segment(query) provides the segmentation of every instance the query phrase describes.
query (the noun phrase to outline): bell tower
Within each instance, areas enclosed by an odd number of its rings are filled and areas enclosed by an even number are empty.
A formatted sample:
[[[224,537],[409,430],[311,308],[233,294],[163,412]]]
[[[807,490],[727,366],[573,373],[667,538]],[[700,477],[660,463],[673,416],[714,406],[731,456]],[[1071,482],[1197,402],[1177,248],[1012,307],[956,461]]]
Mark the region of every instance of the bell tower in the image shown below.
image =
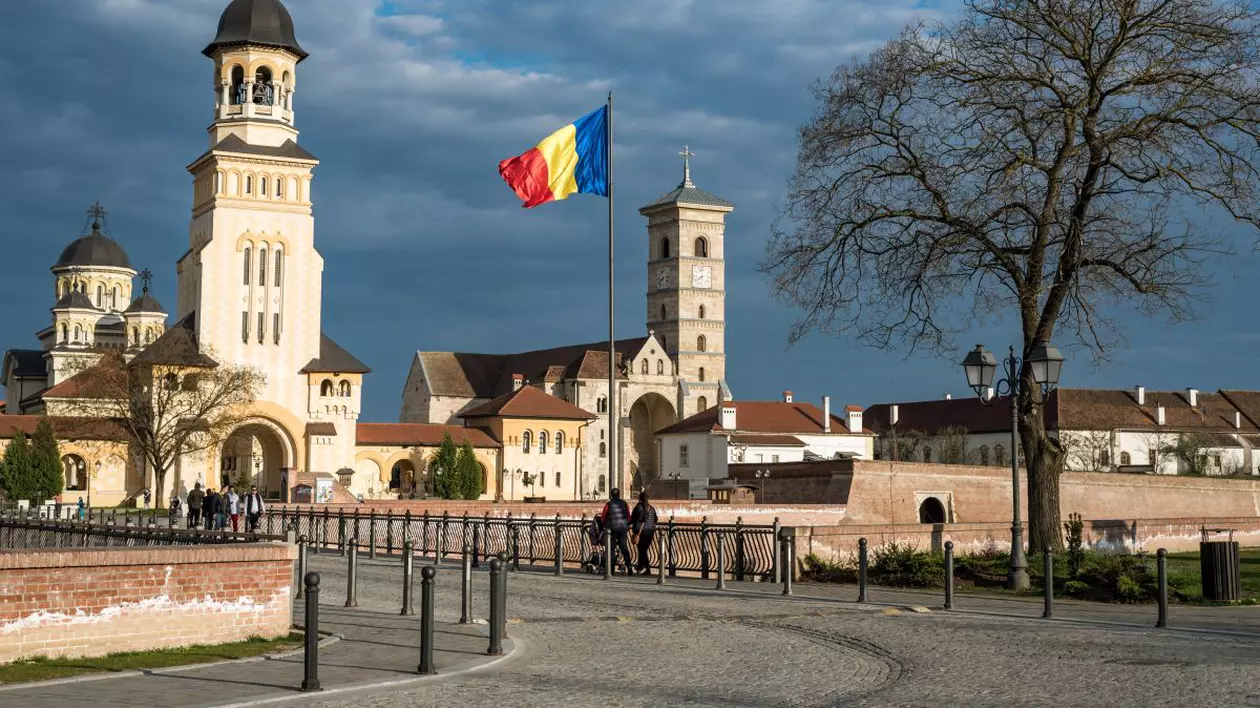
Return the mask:
[[[666,351],[675,363],[682,386],[679,419],[718,404],[725,377],[725,269],[724,253],[725,217],[735,207],[720,197],[697,187],[691,178],[690,161],[694,154],[684,146],[682,180],[677,188],[638,210],[648,219],[648,246],[647,325],[663,340]]]

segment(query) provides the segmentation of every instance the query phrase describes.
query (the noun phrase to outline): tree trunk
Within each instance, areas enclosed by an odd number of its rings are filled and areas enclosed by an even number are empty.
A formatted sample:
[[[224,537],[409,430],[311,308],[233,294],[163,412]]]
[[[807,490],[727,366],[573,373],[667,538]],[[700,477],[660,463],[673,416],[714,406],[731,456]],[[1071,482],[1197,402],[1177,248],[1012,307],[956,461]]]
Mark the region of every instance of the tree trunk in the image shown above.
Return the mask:
[[[1049,545],[1057,552],[1064,549],[1060,509],[1060,478],[1063,454],[1058,442],[1046,434],[1042,406],[1033,402],[1032,395],[1040,398],[1041,392],[1035,383],[1024,390],[1021,400],[1020,439],[1025,456],[1025,466],[1027,471],[1028,527],[1027,541],[1029,552],[1037,553]]]

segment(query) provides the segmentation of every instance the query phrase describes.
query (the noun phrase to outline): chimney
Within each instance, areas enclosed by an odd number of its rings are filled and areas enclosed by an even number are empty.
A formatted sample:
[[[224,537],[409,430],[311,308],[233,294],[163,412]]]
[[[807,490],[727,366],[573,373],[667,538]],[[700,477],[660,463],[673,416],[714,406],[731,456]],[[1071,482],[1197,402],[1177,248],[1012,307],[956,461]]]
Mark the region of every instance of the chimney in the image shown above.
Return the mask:
[[[889,417],[890,425],[897,425],[899,421],[899,405],[894,404],[890,406],[890,412]]]
[[[1189,405],[1193,408],[1198,408],[1198,390],[1193,388],[1186,388],[1186,395]]]
[[[737,430],[736,406],[729,404],[724,404],[720,410],[720,425],[723,429],[730,430]]]
[[[831,433],[831,417],[830,396],[823,396],[822,403],[823,419],[822,424],[824,433]]]
[[[1156,421],[1159,426],[1164,426],[1166,422],[1165,411],[1164,406],[1160,405],[1156,407]]]
[[[524,384],[524,378],[522,374],[512,374],[513,384],[513,391],[518,390],[522,388]]]
[[[793,393],[789,390],[785,390],[782,395],[783,397],[783,402],[788,403],[793,403]]]
[[[847,426],[850,433],[861,434],[863,427],[863,412],[861,408],[855,405],[851,405],[846,407]]]
[[[1136,401],[1139,406],[1145,406],[1145,389],[1142,385],[1138,385],[1134,387],[1134,397]]]
[[[952,395],[948,393],[947,392],[944,396],[944,400],[948,401],[952,400]]]
[[[1237,430],[1241,428],[1241,413],[1238,411],[1234,411],[1234,426]]]

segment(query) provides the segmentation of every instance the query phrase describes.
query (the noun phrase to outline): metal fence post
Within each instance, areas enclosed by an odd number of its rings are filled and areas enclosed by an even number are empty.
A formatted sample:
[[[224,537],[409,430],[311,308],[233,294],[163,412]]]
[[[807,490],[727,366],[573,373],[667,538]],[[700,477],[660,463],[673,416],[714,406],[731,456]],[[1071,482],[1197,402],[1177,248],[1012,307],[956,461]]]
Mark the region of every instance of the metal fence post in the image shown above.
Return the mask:
[[[519,534],[519,524],[512,524],[511,529],[512,559],[512,571],[520,571],[520,557]]]
[[[792,567],[787,564],[793,563],[794,550],[793,547],[795,529],[792,527],[785,527],[780,529],[780,534],[781,540],[779,557],[784,560],[784,566],[782,575],[783,583],[783,596],[792,596],[792,586],[793,576]]]
[[[404,616],[414,615],[413,602],[413,584],[414,562],[411,543],[409,541],[404,543],[403,558],[403,599],[402,608],[400,614]]]
[[[725,577],[726,573],[725,560],[725,537],[720,531],[716,534],[717,538],[717,580],[716,589],[721,590],[725,590]]]
[[[535,545],[536,513],[531,513],[527,528],[529,535],[529,563],[531,567],[535,565],[537,560]],[[519,562],[515,569],[519,571]]]
[[[858,595],[857,602],[861,603],[865,603],[869,601],[868,594],[868,546],[867,538],[859,538],[858,544],[859,548],[858,553]]]
[[[440,562],[445,559],[445,555],[447,551],[448,528],[449,520],[449,511],[444,510],[442,516],[441,525],[439,529],[438,547],[435,559],[435,563]]]
[[[480,568],[480,556],[482,551],[481,536],[483,525],[480,523],[474,522],[472,530],[472,568]],[[488,513],[486,513],[486,521],[482,523],[486,523],[488,527]]]
[[[499,579],[499,583],[500,591],[498,599],[499,604],[500,636],[504,638],[508,637],[506,626],[507,624],[507,590],[508,572],[501,572]]]
[[[1046,546],[1044,556],[1044,572],[1043,579],[1044,605],[1043,618],[1048,619],[1052,618],[1053,614],[1054,584],[1054,574],[1053,567],[1054,561],[1053,554],[1053,550],[1050,546]]]
[[[326,506],[323,510],[322,520],[320,528],[320,539],[316,549],[316,553],[324,553],[327,549],[329,535],[328,531],[330,516],[329,510]]]
[[[419,674],[436,674],[433,657],[434,647],[434,587],[436,571],[435,567],[426,565],[421,569],[422,579],[421,640],[420,644],[421,656],[418,670]]]
[[[386,543],[387,555],[392,555],[394,542],[393,527],[393,509],[388,509],[386,517]]]
[[[773,583],[781,582],[782,548],[782,544],[772,544],[771,574]],[[781,525],[778,517],[775,517],[772,526],[772,538],[776,539],[780,538]]]
[[[945,592],[944,609],[947,610],[953,609],[954,557],[954,545],[951,541],[947,541],[944,545],[945,585]]]
[[[460,624],[469,624],[471,621],[471,606],[472,602],[471,593],[472,561],[473,555],[469,546],[465,545],[463,549],[461,581],[461,613]]]
[[[358,552],[357,539],[351,539],[348,555],[347,598],[344,607],[357,607],[357,558]]]
[[[1167,628],[1168,606],[1167,557],[1166,549],[1160,548],[1157,552],[1157,570],[1158,592],[1157,598],[1158,604],[1158,618],[1155,626],[1158,628]]]
[[[745,578],[744,576],[745,564],[745,541],[743,531],[743,524],[742,517],[737,517],[735,528],[735,579],[742,582]]]
[[[368,514],[369,534],[369,558],[373,559],[377,558],[376,527],[375,523],[376,519],[376,515],[374,510]]]
[[[430,525],[430,517],[429,510],[427,509],[423,513],[422,534],[420,553],[422,557],[427,557],[429,547]]]
[[[667,544],[666,548],[669,567],[668,572],[669,577],[676,577],[677,566],[675,552],[675,518],[671,514],[667,527]]]
[[[345,556],[347,552],[347,529],[346,520],[343,509],[338,509],[338,525],[339,529],[338,536],[338,548],[341,555]]]
[[[563,575],[563,546],[562,529],[558,513],[555,521],[554,542],[554,575],[558,577]]]
[[[302,577],[305,588],[304,666],[304,677],[301,687],[303,691],[317,691],[321,690],[318,674],[318,606],[320,575],[315,572],[311,572]]]
[[[303,580],[306,576],[307,558],[307,546],[308,542],[307,537],[305,535],[298,537],[297,548],[297,576],[299,580],[296,598],[300,599],[304,597],[304,585]]]
[[[710,545],[708,523],[707,516],[703,516],[700,523],[700,550],[701,580],[708,580],[710,575]]]
[[[666,544],[666,538],[658,533],[657,536],[657,550],[658,554],[657,563],[657,576],[656,585],[666,585],[666,568],[665,564]]]
[[[500,578],[504,573],[503,564],[499,558],[495,557],[490,560],[489,645],[487,654],[493,656],[499,656],[503,654],[501,637],[502,629],[502,622],[499,595],[501,591]]]

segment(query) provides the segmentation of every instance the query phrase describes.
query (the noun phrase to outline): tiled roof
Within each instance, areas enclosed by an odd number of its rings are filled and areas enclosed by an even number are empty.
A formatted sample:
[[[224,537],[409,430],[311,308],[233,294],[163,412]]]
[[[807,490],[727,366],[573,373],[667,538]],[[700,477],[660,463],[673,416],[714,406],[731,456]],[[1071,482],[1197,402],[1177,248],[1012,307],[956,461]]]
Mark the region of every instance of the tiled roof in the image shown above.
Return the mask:
[[[302,368],[300,373],[322,373],[326,372],[341,373],[358,373],[363,374],[370,373],[371,369],[361,362],[326,335],[321,333],[319,357],[313,359]]]
[[[647,211],[670,205],[692,205],[733,209],[733,204],[714,194],[696,187],[689,182],[685,182],[673,190],[644,206],[640,208],[641,212]]]
[[[725,403],[721,406],[712,407],[658,431],[658,434],[709,432],[723,431],[720,422],[720,409],[725,406],[734,406],[736,410],[736,430],[729,432],[750,433],[774,433],[824,435],[822,425],[823,415],[820,409],[809,403],[773,401],[740,401]],[[831,418],[831,434],[849,434],[846,422],[833,414]],[[868,430],[863,430],[867,435],[872,433]]]
[[[122,428],[117,424],[109,420],[94,418],[50,417],[48,419],[57,437],[64,440],[69,439],[123,440],[126,436]],[[11,439],[18,430],[28,436],[32,435],[39,423],[45,417],[33,415],[0,415],[0,439]]]
[[[39,350],[28,350],[14,349],[5,353],[5,366],[7,370],[10,361],[14,362],[13,372],[15,376],[42,378],[47,376],[47,368],[43,352]]]
[[[165,310],[158,301],[150,295],[147,289],[144,289],[139,297],[132,302],[125,311],[127,313],[149,313],[166,314]]]
[[[46,399],[50,398],[57,399],[69,399],[78,397],[86,391],[84,391],[85,377],[76,375],[60,382],[56,385],[41,392],[40,397]]]
[[[786,446],[797,447],[806,447],[805,443],[795,436],[776,434],[740,434],[731,436],[730,443],[751,446],[769,446],[782,447]]]
[[[512,391],[512,374],[521,374],[529,381],[535,382],[571,379],[606,379],[608,375],[608,345],[606,341],[512,354],[489,354],[454,352],[418,352],[430,392],[434,395],[490,399]],[[617,362],[624,361],[638,352],[646,342],[646,336],[616,341]]]
[[[494,417],[587,420],[597,417],[570,403],[530,386],[524,386],[459,415],[464,418]]]
[[[467,440],[476,448],[497,448],[500,444],[483,430],[449,425],[401,423],[358,423],[356,427],[356,445],[367,445],[398,446],[436,446],[441,444],[445,434],[449,433],[458,446]]]
[[[159,365],[166,365],[211,368],[217,367],[218,363],[208,356],[201,352],[196,333],[196,312],[194,311],[166,331],[151,344],[145,347],[130,363],[148,366]]]
[[[227,152],[303,160],[317,160],[314,155],[290,139],[281,145],[275,147],[248,143],[232,133],[215,145],[210,151]]]
[[[75,309],[98,310],[91,300],[85,293],[76,290],[65,293],[55,304],[52,309],[56,310],[67,309]]]

